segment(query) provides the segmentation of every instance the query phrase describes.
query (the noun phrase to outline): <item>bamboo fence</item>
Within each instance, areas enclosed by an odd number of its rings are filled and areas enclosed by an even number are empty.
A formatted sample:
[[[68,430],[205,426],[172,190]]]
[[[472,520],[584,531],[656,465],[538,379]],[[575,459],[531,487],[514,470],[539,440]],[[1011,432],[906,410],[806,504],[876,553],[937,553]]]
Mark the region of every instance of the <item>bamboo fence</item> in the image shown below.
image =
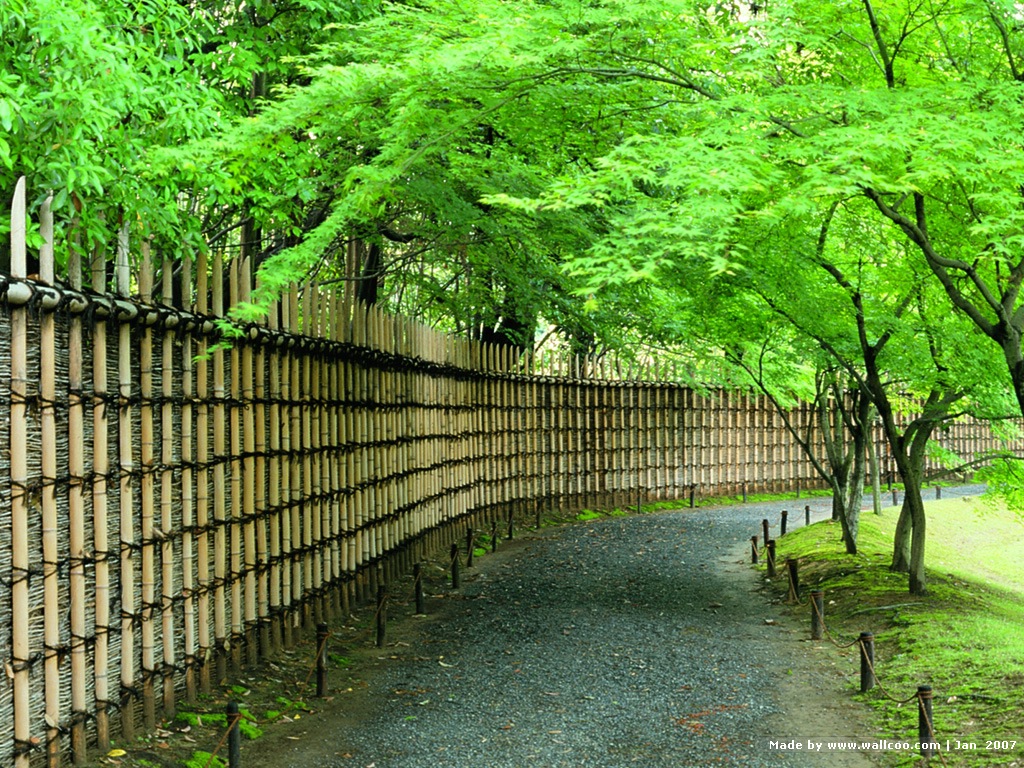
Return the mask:
[[[657,371],[560,356],[514,358],[509,350],[454,338],[309,284],[285,294],[264,323],[250,326],[228,349],[220,345],[215,319],[249,297],[255,281],[247,262],[200,254],[175,262],[158,258],[124,226],[113,253],[69,247],[64,276],[55,274],[52,222],[43,206],[38,274],[27,277],[25,180],[13,198],[10,275],[0,275],[0,649],[7,684],[0,686],[0,765],[24,766],[84,761],[90,745],[106,753],[113,738],[148,728],[234,669],[271,655],[317,621],[332,616],[453,539],[452,527],[567,511],[702,496],[823,487],[768,402],[752,395],[725,391],[703,394],[663,381]],[[960,421],[941,436],[944,445],[967,459],[1000,446],[985,424]],[[811,410],[800,407],[792,417],[805,425]]]

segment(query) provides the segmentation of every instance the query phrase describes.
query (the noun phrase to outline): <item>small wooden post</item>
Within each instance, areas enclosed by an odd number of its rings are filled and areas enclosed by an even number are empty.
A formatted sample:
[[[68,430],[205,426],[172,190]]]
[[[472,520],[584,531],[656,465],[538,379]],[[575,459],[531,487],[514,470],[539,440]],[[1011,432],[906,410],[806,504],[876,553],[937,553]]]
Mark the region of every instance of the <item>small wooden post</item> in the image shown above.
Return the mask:
[[[917,688],[917,695],[919,706],[919,733],[920,753],[923,758],[931,758],[934,754],[934,725],[932,708],[933,700],[933,691],[931,686],[922,685]]]
[[[866,693],[874,687],[876,680],[874,672],[874,635],[870,632],[861,632],[859,638],[859,645],[861,652],[860,685],[860,693]]]
[[[805,505],[805,526],[809,526],[811,523],[811,513],[809,505]]]
[[[766,547],[770,539],[769,530],[769,523],[768,519],[762,519],[762,526],[763,540],[765,543]]]
[[[382,579],[378,582],[376,602],[376,648],[382,648],[386,645],[387,605],[387,594],[386,585]]]
[[[457,544],[452,543],[450,551],[451,585],[453,589],[459,589],[460,585],[459,572],[459,549]]]
[[[240,768],[241,760],[240,751],[241,737],[239,725],[241,717],[238,703],[233,701],[229,701],[226,708],[228,731],[227,747],[228,749],[228,764],[229,768]]]
[[[798,561],[793,558],[787,558],[786,562],[789,579],[789,583],[788,602],[793,603],[799,602],[799,588]]]
[[[329,636],[329,629],[327,623],[323,622],[317,624],[316,642],[317,646],[316,655],[317,683],[317,689],[316,696],[323,699],[327,694],[328,687],[327,674],[327,644]]]
[[[769,539],[766,545],[766,553],[767,575],[773,578],[776,576],[776,559],[775,557],[776,543],[774,539]]]
[[[756,565],[758,562],[758,536],[754,534],[751,538],[751,563]]]
[[[467,529],[466,543],[467,553],[467,560],[466,567],[468,568],[473,567],[474,547],[474,531],[472,526],[468,526]]]
[[[780,528],[780,536],[784,536],[787,530],[788,516],[788,511],[784,509],[781,513]]]
[[[819,640],[823,639],[824,627],[824,592],[820,590],[816,590],[811,593],[811,640]]]
[[[422,576],[422,565],[419,561],[414,564],[414,591],[416,610],[416,615],[426,615],[423,583]]]

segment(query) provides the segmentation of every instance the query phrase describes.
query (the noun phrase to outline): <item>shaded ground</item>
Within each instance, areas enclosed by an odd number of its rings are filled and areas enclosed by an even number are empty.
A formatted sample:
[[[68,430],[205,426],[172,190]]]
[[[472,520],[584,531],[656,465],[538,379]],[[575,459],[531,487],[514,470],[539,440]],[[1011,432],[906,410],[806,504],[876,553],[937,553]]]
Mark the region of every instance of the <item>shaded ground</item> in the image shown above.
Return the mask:
[[[128,768],[213,765],[202,752],[225,753],[216,716],[229,698],[242,702],[264,734],[242,744],[242,766],[254,768],[288,765],[390,768],[496,766],[712,766],[716,765],[865,767],[873,764],[859,753],[806,754],[771,750],[770,741],[868,740],[875,736],[867,725],[868,707],[851,699],[858,683],[856,657],[825,644],[809,642],[808,622],[772,601],[775,591],[764,589],[763,573],[749,566],[749,538],[767,517],[776,536],[781,508],[790,508],[789,528],[802,526],[804,504],[810,504],[813,522],[829,517],[830,499],[819,498],[608,518],[518,535],[463,574],[463,589],[452,592],[441,559],[425,567],[429,617],[413,617],[411,578],[391,586],[387,646],[379,650],[373,645],[374,609],[365,607],[332,626],[329,698],[315,699],[313,637],[198,703],[200,721],[192,714],[96,762]],[[943,498],[982,492],[974,486],[942,490]]]
[[[749,538],[766,516],[777,533],[778,502],[604,519],[525,535],[478,560],[457,594],[435,580],[428,618],[411,618],[409,606],[393,605],[387,648],[367,650],[367,628],[340,629],[331,649],[354,659],[353,674],[332,673],[335,698],[314,715],[306,715],[243,747],[244,766],[364,766],[408,768],[419,766],[673,766],[732,765],[795,766],[869,766],[868,758],[858,754],[809,755],[771,750],[770,740],[868,739],[865,707],[852,701],[852,666],[832,649],[802,641],[809,635],[761,592],[759,573],[748,566]],[[815,520],[827,514],[828,499],[811,500]],[[802,524],[802,501],[800,514],[791,513],[790,526]]]

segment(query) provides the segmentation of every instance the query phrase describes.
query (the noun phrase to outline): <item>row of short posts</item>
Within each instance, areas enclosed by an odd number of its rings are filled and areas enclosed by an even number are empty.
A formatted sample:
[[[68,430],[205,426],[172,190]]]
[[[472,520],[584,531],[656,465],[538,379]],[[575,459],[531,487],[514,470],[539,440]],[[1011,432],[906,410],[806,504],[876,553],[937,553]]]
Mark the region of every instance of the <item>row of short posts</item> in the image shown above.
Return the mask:
[[[918,722],[918,740],[920,744],[920,753],[922,757],[929,758],[933,756],[933,746],[935,741],[932,714],[933,695],[931,686],[922,685],[917,687],[917,695],[919,715]],[[867,693],[876,686],[874,635],[871,631],[860,632],[857,643],[860,653],[860,693]],[[811,640],[823,640],[825,631],[824,616],[824,591],[816,590],[810,593],[811,615]]]
[[[923,685],[918,687],[917,697],[919,706],[919,732],[920,754],[926,758],[932,757],[934,738],[932,714],[932,690],[930,686]],[[857,642],[860,653],[860,693],[866,693],[875,687],[877,681],[875,671],[874,636],[873,632],[861,632]],[[811,640],[822,641],[825,632],[824,615],[824,591],[816,590],[810,593],[811,615]],[[764,550],[768,577],[773,578],[777,576],[776,561],[776,541],[770,537],[770,523],[767,518],[762,520],[762,533],[765,544]],[[787,602],[798,603],[800,598],[800,590],[798,560],[787,557],[786,564],[789,586]],[[759,560],[758,535],[751,536],[751,563],[757,565]],[[788,511],[782,510],[780,522],[780,536],[785,535],[787,529]],[[810,525],[810,505],[805,505],[805,525]],[[941,498],[940,488],[936,485],[936,497]],[[893,490],[894,505],[897,491]]]

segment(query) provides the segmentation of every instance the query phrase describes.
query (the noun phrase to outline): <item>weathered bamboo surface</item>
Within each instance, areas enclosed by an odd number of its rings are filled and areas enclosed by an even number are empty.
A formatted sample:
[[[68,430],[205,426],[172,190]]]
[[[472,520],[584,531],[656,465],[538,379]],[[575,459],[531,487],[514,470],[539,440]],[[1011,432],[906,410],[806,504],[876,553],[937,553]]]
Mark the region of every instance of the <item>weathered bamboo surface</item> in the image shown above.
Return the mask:
[[[89,745],[107,751],[112,738],[149,726],[235,667],[261,659],[411,563],[436,531],[472,515],[502,521],[512,514],[531,522],[542,513],[702,496],[823,487],[768,402],[747,393],[695,391],[667,382],[672,373],[554,355],[532,356],[452,337],[311,284],[285,293],[264,322],[243,326],[241,336],[225,346],[216,319],[250,296],[256,282],[246,260],[226,260],[220,251],[170,259],[125,226],[117,244],[55,259],[51,226],[43,220],[39,275],[27,278],[25,189],[19,184],[12,213],[11,272],[0,279],[0,649],[9,685],[0,686],[0,767],[81,762]],[[961,419],[942,434],[942,445],[967,460],[1001,446],[985,425]],[[883,478],[893,468],[879,439]],[[803,426],[813,415],[803,407],[792,418]]]

